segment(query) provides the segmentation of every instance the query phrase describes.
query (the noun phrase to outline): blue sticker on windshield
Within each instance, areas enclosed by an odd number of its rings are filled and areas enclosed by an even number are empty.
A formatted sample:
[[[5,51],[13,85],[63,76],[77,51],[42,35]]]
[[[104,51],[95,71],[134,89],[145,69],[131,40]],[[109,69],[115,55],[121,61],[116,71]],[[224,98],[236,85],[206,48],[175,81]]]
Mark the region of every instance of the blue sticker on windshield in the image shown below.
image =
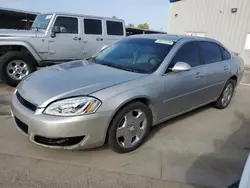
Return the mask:
[[[159,39],[154,42],[157,43],[169,45],[173,45],[175,43],[172,41]]]

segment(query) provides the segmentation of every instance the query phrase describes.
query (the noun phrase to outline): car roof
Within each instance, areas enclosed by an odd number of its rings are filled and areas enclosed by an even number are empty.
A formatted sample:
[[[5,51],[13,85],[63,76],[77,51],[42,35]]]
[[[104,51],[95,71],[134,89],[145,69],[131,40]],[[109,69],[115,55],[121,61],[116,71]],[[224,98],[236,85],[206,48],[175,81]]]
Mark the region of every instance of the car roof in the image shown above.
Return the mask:
[[[207,41],[214,42],[218,43],[219,42],[215,40],[210,38],[204,37],[191,36],[185,35],[178,35],[162,34],[142,34],[138,35],[133,35],[128,37],[131,38],[141,38],[154,39],[167,40],[176,42],[182,39],[188,40],[193,41],[191,40],[196,40]]]
[[[58,15],[73,16],[81,17],[94,18],[103,19],[107,19],[111,20],[124,22],[124,20],[117,18],[105,17],[90,15],[88,15],[73,13],[57,12],[50,12],[48,13],[43,13],[46,14],[54,14]]]

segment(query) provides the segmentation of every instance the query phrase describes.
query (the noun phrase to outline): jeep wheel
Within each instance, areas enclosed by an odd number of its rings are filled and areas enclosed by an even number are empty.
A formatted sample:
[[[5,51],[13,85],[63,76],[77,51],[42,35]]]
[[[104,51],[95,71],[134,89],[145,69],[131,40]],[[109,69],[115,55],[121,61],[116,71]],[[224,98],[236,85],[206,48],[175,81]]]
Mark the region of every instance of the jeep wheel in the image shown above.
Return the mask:
[[[15,52],[8,52],[0,57],[0,80],[11,86],[17,86],[22,79],[29,74],[35,71],[36,69],[36,63],[34,59],[30,56],[27,54],[23,52],[17,52],[13,51]]]

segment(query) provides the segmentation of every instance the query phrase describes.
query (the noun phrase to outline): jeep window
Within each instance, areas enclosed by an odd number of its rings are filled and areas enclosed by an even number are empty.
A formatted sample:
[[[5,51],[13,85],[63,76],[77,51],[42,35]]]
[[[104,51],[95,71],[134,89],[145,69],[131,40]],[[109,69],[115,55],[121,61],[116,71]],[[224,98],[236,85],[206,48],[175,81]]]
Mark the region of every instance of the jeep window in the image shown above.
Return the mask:
[[[50,21],[52,17],[52,14],[40,14],[42,15],[38,15],[34,21],[31,28],[34,29],[42,29],[46,30]]]
[[[78,34],[78,19],[73,17],[68,17],[58,16],[55,21],[54,26],[58,26],[60,28],[60,32],[63,33]]]
[[[85,34],[100,35],[102,34],[102,22],[101,20],[91,19],[84,19],[84,32]]]
[[[112,21],[108,21],[106,22],[107,28],[107,34],[110,35],[115,35],[122,36],[124,33],[123,27],[123,23],[122,22]]]

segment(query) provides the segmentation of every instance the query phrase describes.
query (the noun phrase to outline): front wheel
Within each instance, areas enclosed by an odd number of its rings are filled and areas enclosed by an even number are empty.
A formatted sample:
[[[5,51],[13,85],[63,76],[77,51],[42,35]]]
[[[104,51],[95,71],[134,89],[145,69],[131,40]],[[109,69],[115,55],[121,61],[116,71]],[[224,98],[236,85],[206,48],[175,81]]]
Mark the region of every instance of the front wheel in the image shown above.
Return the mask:
[[[222,92],[222,93],[218,99],[215,103],[214,106],[219,109],[225,109],[230,103],[234,94],[235,88],[236,83],[235,80],[230,79],[226,84]]]
[[[36,63],[34,59],[30,56],[27,54],[23,52],[17,52],[13,51],[15,52],[8,52],[0,57],[0,77],[2,81],[11,86],[16,86],[24,77],[33,72],[36,70]]]
[[[116,152],[121,153],[126,153],[134,150],[138,148],[143,142],[145,138],[148,134],[152,125],[152,115],[150,109],[144,104],[140,102],[136,102],[129,104],[122,108],[115,116],[112,122],[111,123],[108,134],[108,142],[111,149]]]

